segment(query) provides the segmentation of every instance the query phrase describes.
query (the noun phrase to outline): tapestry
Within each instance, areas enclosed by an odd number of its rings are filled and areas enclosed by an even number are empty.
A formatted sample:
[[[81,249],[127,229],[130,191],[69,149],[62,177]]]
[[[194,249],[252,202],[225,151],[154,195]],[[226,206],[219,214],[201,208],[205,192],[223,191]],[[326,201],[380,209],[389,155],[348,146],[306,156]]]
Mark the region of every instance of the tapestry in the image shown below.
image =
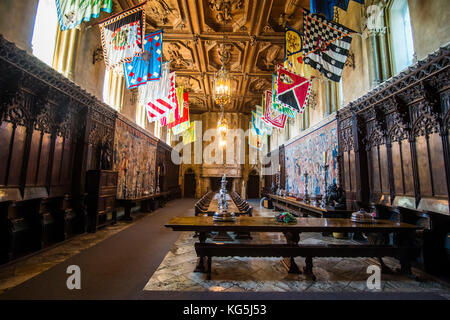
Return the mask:
[[[346,61],[348,57],[354,31],[347,28],[337,23],[327,20],[320,15],[314,14],[310,14],[307,10],[303,9],[304,43],[304,62],[323,74],[329,79],[336,82],[340,81],[343,69]]]
[[[113,69],[123,63],[132,61],[134,57],[143,53],[143,44],[145,28],[145,2],[128,10],[113,16],[101,22],[99,26],[101,33],[102,44],[105,62],[107,68]]]
[[[293,142],[285,147],[286,190],[290,195],[295,196],[304,195],[305,181],[304,173],[308,172],[308,190],[309,194],[323,194],[324,175],[323,171],[324,157],[324,152],[327,151],[327,162],[329,166],[328,170],[327,181],[328,185],[334,183],[338,174],[338,167],[337,159],[338,153],[337,130],[337,122],[334,120],[323,125],[317,129]]]
[[[140,56],[134,57],[132,61],[123,64],[124,74],[126,85],[128,89],[134,88],[144,84],[148,81],[155,81],[160,79],[161,75],[161,71],[163,43],[163,32],[162,30],[150,34],[144,37],[144,51]]]
[[[84,21],[89,21],[93,18],[98,18],[101,12],[111,13],[112,9],[112,0],[56,0],[56,5],[59,24],[62,31],[75,28],[80,25]]]
[[[118,181],[117,198],[131,198],[154,193],[156,188],[155,172],[156,164],[156,141],[118,118],[116,124],[114,151],[114,170],[118,171]]]

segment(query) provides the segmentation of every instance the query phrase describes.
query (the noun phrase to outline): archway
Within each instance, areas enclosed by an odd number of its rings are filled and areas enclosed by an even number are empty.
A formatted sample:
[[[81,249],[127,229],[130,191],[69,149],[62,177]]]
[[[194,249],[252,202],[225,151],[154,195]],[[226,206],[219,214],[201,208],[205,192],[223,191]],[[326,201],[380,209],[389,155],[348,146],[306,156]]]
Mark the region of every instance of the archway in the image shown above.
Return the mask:
[[[196,188],[196,180],[194,171],[190,168],[185,172],[184,177],[184,197],[189,198],[195,198]]]
[[[249,175],[249,176],[247,184],[247,199],[256,199],[260,198],[260,178],[258,174],[254,169]]]

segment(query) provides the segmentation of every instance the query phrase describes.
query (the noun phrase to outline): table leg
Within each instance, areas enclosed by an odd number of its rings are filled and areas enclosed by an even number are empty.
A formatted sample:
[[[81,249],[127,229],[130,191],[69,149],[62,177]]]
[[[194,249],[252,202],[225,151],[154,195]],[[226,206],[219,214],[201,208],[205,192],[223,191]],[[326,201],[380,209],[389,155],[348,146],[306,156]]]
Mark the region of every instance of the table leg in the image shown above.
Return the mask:
[[[417,280],[419,279],[413,274],[411,269],[412,251],[414,247],[414,242],[415,232],[398,232],[396,241],[398,246],[402,249],[401,254],[399,258],[401,267],[397,271],[401,274],[405,275],[409,278]]]
[[[313,281],[317,280],[316,279],[315,275],[313,273],[313,262],[312,257],[306,257],[305,262],[304,273],[308,275],[311,275]]]
[[[209,256],[207,258],[207,280],[211,280],[211,272],[212,258],[213,257]]]
[[[205,266],[207,261],[205,256],[200,256],[199,258],[198,256],[197,264],[194,270],[194,272],[196,272],[205,273],[207,269]],[[205,243],[206,239],[206,234],[205,232],[201,232],[198,234],[199,242],[201,243]]]
[[[294,257],[289,257],[289,260],[285,259],[283,259],[283,264],[285,264],[288,268],[288,273],[293,274],[300,274],[302,273],[298,267],[294,259]],[[286,236],[287,244],[292,245],[298,245],[298,243],[300,239],[300,234],[295,232],[287,232],[283,234]]]
[[[134,219],[131,216],[131,211],[132,207],[130,206],[125,206],[125,211],[124,218],[122,218],[126,221],[131,221]]]

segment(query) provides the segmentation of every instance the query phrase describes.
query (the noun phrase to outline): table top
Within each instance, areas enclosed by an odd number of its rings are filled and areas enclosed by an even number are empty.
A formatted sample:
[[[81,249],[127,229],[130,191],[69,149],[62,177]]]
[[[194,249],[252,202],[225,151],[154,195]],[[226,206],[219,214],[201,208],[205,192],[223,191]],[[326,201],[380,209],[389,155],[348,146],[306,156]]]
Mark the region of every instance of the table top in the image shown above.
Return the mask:
[[[210,203],[208,209],[209,212],[218,212],[219,208],[218,207],[218,202],[217,197],[218,193],[214,195],[213,198]],[[227,197],[228,207],[228,211],[231,212],[235,213],[239,213],[241,212],[234,202],[231,198],[228,198],[228,194],[227,193]]]
[[[118,198],[115,200],[122,201],[138,201],[147,200],[155,198],[162,196],[165,196],[169,194],[169,192],[160,192],[162,193],[153,194],[149,194],[149,195],[132,198]]]
[[[285,198],[284,197],[272,194],[269,194],[269,197],[273,199],[296,205],[296,206],[306,208],[314,211],[329,212],[344,213],[351,212],[351,210],[341,209],[334,209],[330,207],[324,208],[319,207],[321,206],[313,206],[315,205],[305,203],[301,201],[293,200]]]
[[[248,217],[244,216],[236,217],[236,222],[217,222],[213,221],[213,217],[195,217],[189,216],[185,217],[174,217],[164,226],[171,228],[175,231],[202,231],[206,232],[213,231],[270,232],[353,232],[357,231],[364,232],[391,232],[415,230],[420,228],[414,225],[403,223],[399,223],[388,220],[376,220],[376,223],[357,223],[353,222],[349,219],[335,218],[297,218],[297,222],[288,224],[275,221],[275,217]]]

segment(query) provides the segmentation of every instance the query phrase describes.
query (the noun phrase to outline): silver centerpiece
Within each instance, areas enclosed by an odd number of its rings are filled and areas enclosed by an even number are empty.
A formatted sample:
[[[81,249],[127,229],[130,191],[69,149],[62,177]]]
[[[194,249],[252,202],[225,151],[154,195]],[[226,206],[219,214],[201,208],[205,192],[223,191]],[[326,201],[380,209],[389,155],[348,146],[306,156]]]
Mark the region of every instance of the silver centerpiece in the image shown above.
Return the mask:
[[[226,174],[223,175],[221,182],[221,186],[218,197],[218,206],[219,212],[215,212],[213,218],[214,221],[219,222],[231,222],[235,221],[235,216],[233,212],[229,212],[228,209],[227,192],[226,187],[227,183],[226,178]]]

